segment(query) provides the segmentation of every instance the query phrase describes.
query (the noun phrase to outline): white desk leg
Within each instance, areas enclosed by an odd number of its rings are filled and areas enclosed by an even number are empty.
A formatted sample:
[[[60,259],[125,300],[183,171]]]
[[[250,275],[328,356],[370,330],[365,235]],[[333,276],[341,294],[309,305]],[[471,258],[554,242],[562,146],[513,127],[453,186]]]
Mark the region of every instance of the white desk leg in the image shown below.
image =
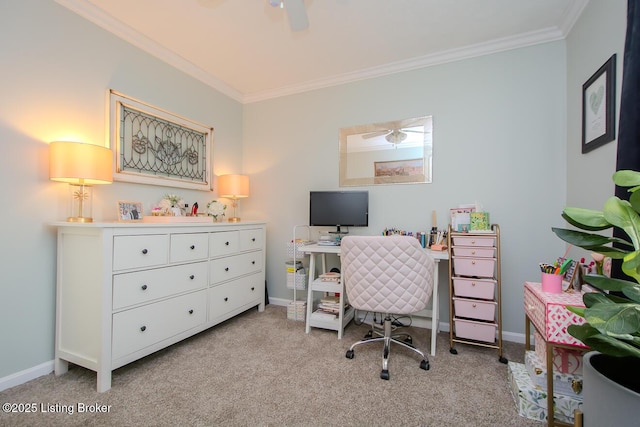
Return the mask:
[[[439,262],[436,258],[434,268],[434,280],[432,296],[432,312],[431,345],[431,356],[435,356],[436,346],[436,341],[438,329],[439,321],[439,315],[438,310],[439,306],[438,299],[439,275]]]
[[[305,332],[308,334],[310,331],[310,320],[312,312],[313,299],[313,295],[312,284],[315,279],[315,254],[310,252],[310,257],[308,277],[308,291],[307,302],[306,325]]]

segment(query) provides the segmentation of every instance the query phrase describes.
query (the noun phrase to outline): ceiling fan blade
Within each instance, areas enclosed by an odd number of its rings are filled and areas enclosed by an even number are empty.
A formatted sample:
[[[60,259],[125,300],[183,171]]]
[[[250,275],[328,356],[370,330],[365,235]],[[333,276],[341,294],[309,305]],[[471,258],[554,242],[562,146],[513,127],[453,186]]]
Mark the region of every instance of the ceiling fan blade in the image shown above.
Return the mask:
[[[380,130],[382,131],[377,131],[362,135],[362,138],[365,139],[376,138],[374,137],[384,136],[392,132],[392,130]]]
[[[288,18],[291,30],[295,32],[304,30],[309,27],[309,23],[305,7],[304,0],[283,0],[283,1]]]

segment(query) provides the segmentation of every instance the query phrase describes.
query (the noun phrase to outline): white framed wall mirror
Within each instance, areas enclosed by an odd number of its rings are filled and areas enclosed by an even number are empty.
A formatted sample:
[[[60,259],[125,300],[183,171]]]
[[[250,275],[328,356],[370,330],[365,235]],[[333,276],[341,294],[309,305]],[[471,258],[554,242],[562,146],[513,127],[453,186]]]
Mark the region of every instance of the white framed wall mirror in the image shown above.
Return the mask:
[[[342,128],[339,132],[339,144],[340,158],[339,165],[340,173],[339,182],[341,187],[352,186],[361,186],[383,184],[401,184],[432,183],[432,115],[414,118]]]

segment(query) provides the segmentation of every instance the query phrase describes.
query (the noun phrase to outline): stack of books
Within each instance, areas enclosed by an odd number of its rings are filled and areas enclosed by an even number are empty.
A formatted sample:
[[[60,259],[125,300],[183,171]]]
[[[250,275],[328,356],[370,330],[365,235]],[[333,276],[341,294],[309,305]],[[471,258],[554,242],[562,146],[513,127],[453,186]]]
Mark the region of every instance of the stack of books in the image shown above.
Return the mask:
[[[314,317],[322,317],[328,319],[333,319],[338,317],[340,312],[340,297],[336,295],[337,296],[328,296],[322,297],[317,307],[317,309],[314,313]],[[344,308],[345,312],[349,305],[345,301]]]
[[[328,272],[326,273],[321,274],[317,277],[319,277],[321,281],[336,282],[340,282],[340,273],[334,272]]]

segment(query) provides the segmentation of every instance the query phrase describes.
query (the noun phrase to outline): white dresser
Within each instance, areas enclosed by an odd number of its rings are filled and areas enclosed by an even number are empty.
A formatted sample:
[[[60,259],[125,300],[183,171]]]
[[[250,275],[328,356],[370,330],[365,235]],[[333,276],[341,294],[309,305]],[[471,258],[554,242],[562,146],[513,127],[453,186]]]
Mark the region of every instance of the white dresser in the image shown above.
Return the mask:
[[[263,312],[265,303],[265,251],[266,229],[265,222],[244,222],[238,223],[183,223],[163,224],[131,223],[56,223],[58,230],[55,371],[56,375],[66,373],[69,362],[97,371],[97,390],[102,393],[111,387],[111,371],[202,331],[255,306]]]

